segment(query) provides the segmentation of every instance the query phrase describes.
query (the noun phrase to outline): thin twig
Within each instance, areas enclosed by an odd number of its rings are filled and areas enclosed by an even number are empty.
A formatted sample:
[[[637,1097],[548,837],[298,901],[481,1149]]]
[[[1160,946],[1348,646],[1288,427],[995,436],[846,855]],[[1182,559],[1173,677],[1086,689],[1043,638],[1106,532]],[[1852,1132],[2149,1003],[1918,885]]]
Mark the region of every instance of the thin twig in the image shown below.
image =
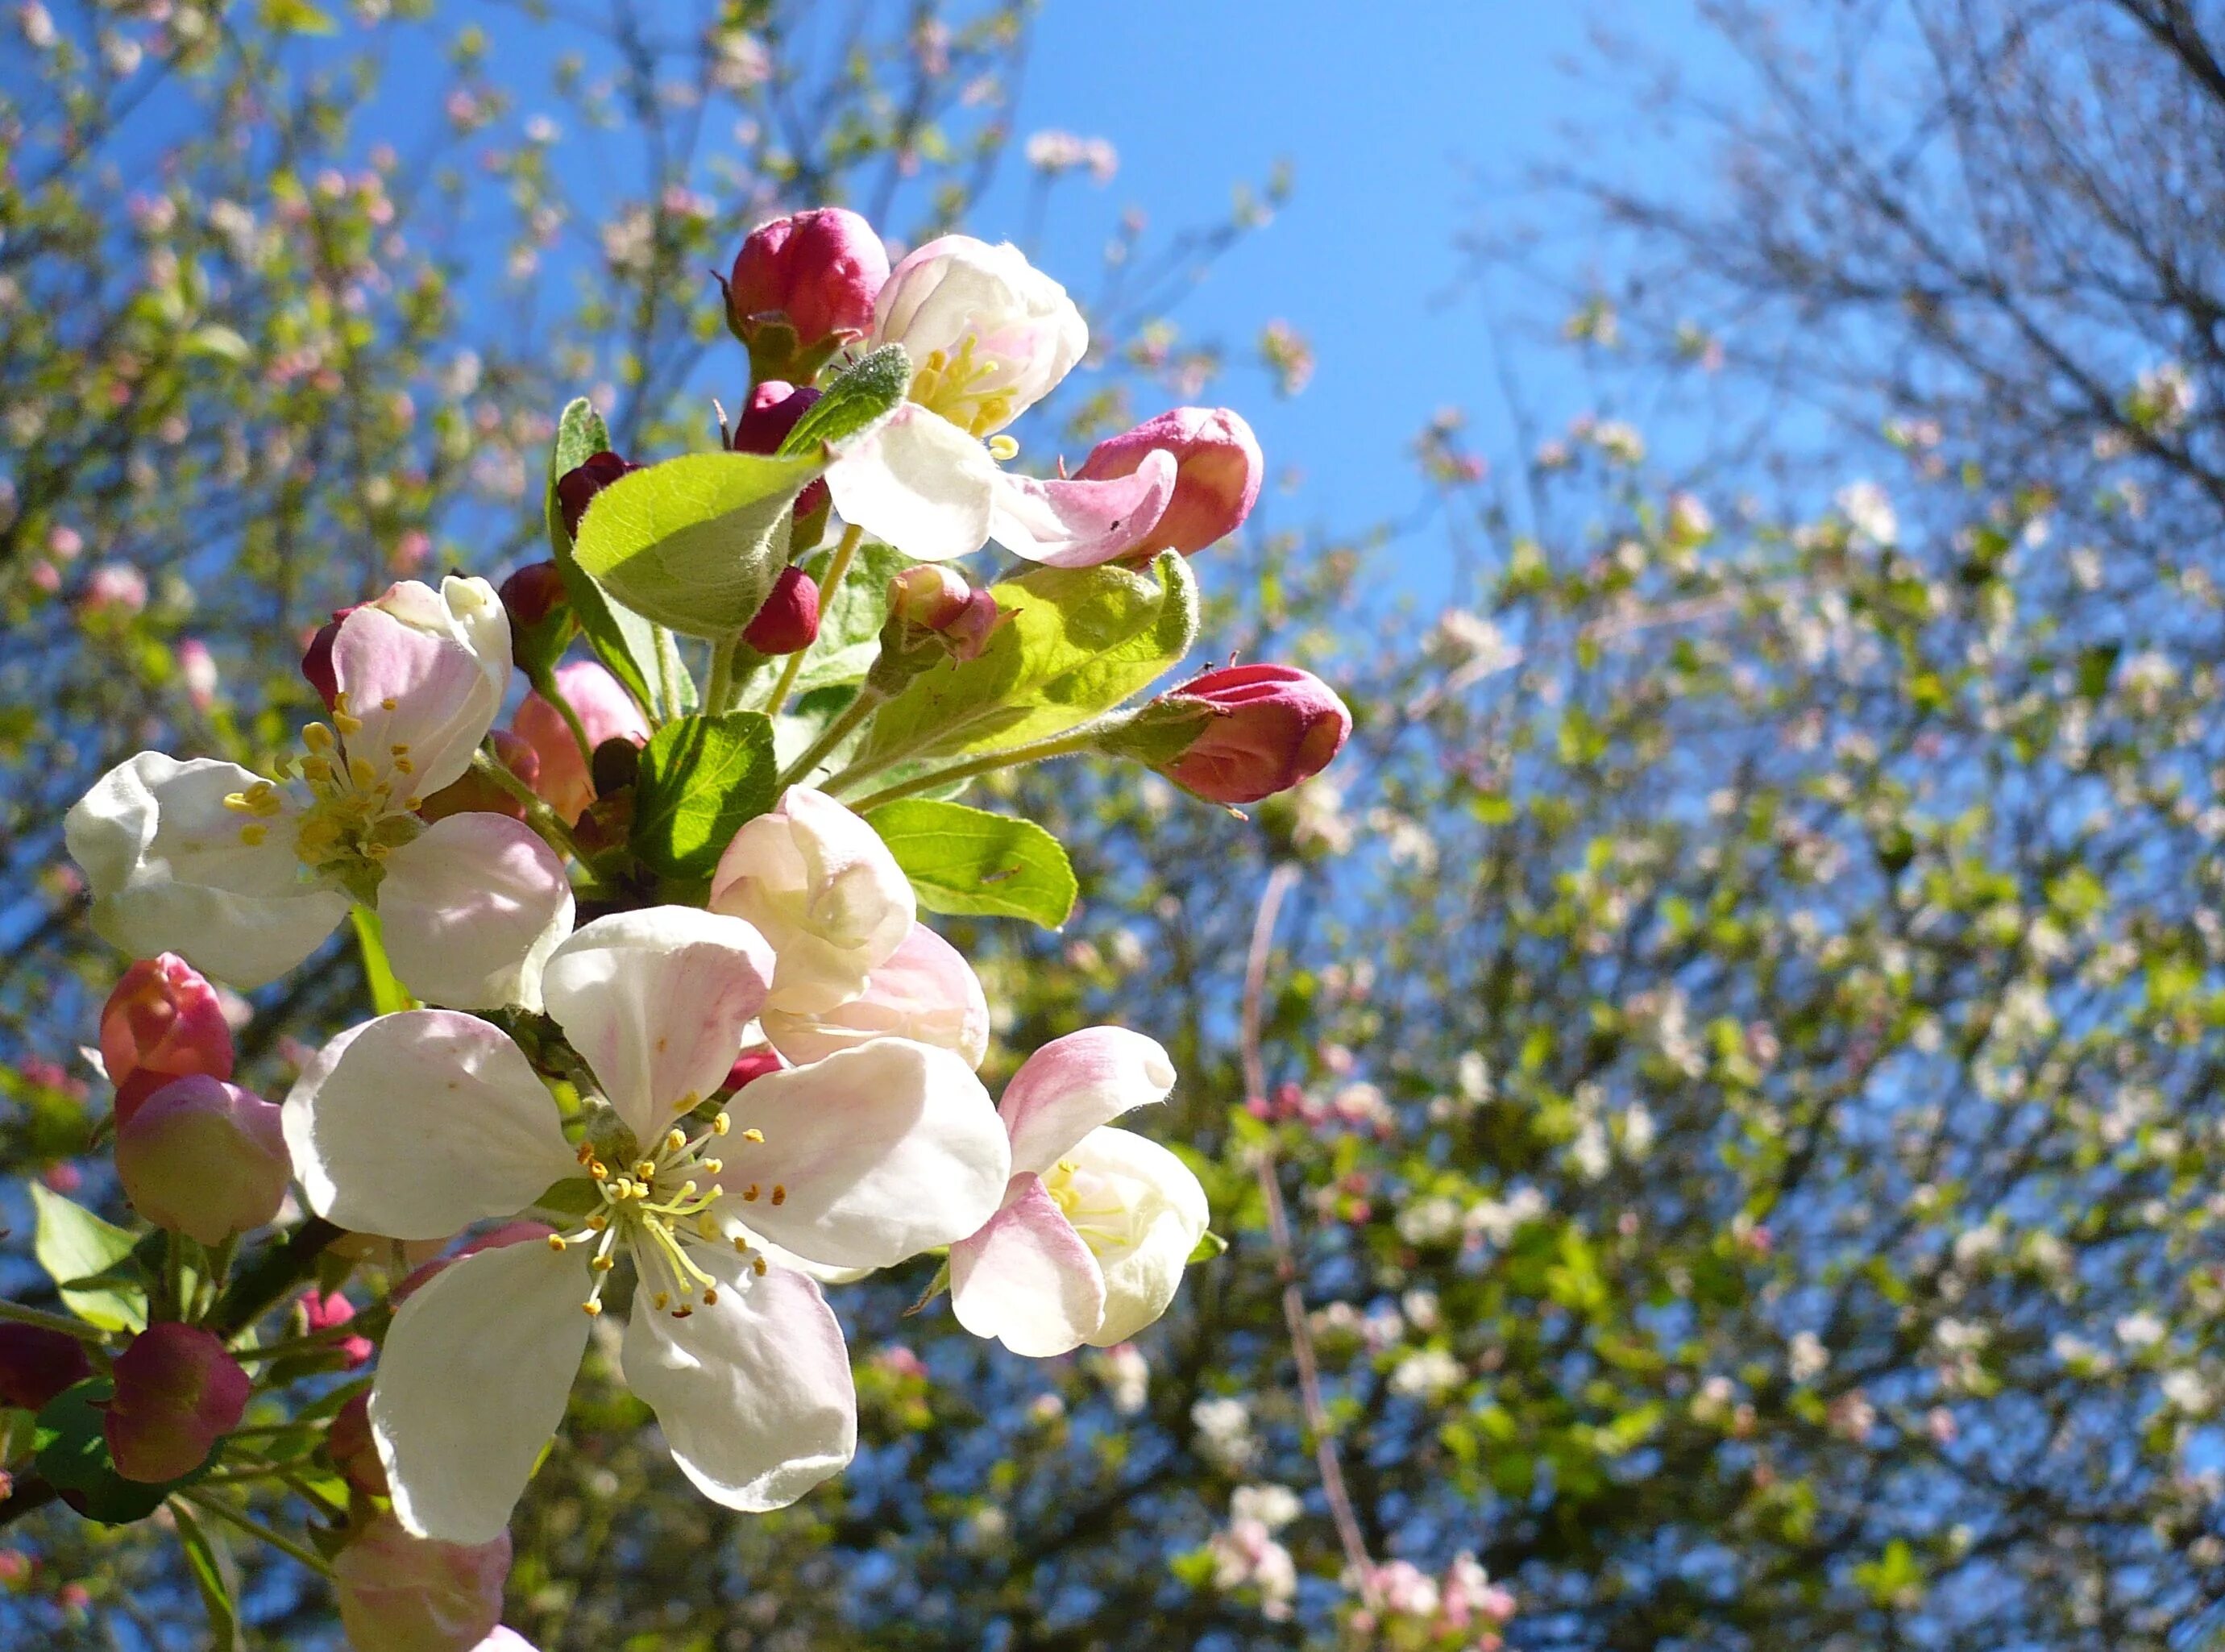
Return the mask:
[[[1279,1183],[1272,1140],[1258,1153],[1254,1167],[1265,1207],[1297,1377],[1302,1413],[1311,1434],[1324,1496],[1348,1566],[1365,1599],[1373,1603],[1372,1566],[1344,1478],[1321,1388],[1318,1360],[1299,1283],[1299,1269],[1292,1225]],[[1265,1102],[1267,1085],[1261,1043],[1265,989],[1274,929],[1283,904],[1303,875],[1297,863],[1285,861],[1274,867],[1261,894],[1247,954],[1240,1022],[1240,1050],[1243,1076],[1249,1096]]]

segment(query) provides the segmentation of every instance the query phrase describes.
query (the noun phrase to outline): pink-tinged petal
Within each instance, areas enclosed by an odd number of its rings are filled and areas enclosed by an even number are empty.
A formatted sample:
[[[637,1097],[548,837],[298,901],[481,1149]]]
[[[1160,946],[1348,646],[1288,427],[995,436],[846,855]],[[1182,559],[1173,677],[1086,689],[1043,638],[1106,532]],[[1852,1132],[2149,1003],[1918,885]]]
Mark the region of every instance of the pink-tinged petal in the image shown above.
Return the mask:
[[[136,957],[174,951],[209,974],[245,991],[260,986],[303,961],[347,915],[348,898],[307,881],[293,847],[295,823],[287,813],[268,819],[257,843],[242,836],[248,818],[224,806],[224,797],[254,787],[259,778],[238,765],[209,760],[180,761],[147,751],[110,771],[70,810],[64,825],[68,851],[86,874],[96,932]]]
[[[1156,1041],[1119,1027],[1096,1027],[1070,1034],[1037,1049],[1006,1086],[998,1111],[1011,1135],[1013,1171],[1043,1174],[1088,1132],[1134,1108],[1163,1100],[1177,1078],[1167,1053]]]
[[[637,1301],[626,1331],[621,1364],[627,1385],[654,1410],[675,1462],[704,1495],[726,1507],[756,1513],[784,1507],[845,1466],[855,1453],[856,1396],[840,1326],[811,1281],[783,1269],[756,1276],[750,1259],[728,1252],[702,1251],[697,1258],[718,1281],[718,1301],[680,1320]]]
[[[335,680],[351,717],[360,721],[360,729],[342,728],[349,756],[364,759],[382,773],[398,758],[411,765],[401,776],[396,793],[427,796],[461,777],[499,708],[500,694],[470,649],[453,636],[421,630],[374,604],[355,608],[341,623],[332,649]]]
[[[384,1016],[340,1034],[312,1059],[284,1104],[283,1127],[295,1171],[313,1210],[346,1228],[406,1240],[443,1239],[476,1221],[514,1215],[561,1178],[580,1174],[574,1149],[564,1141],[557,1106],[520,1049],[499,1029],[470,1016],[443,1010],[416,1010]]]
[[[916,923],[903,943],[867,977],[860,996],[815,1014],[789,1014],[768,1006],[761,1016],[766,1036],[790,1063],[806,1064],[880,1037],[897,1037],[949,1049],[978,1070],[987,1052],[989,1013],[980,981],[961,954],[928,927]]]
[[[571,933],[575,902],[562,863],[544,840],[524,823],[493,813],[466,813],[437,820],[415,839],[389,854],[377,900],[384,940],[395,973],[416,997],[460,1009],[540,1008],[540,974],[553,950]]]
[[[252,1390],[251,1380],[215,1334],[179,1323],[160,1323],[138,1334],[113,1364],[115,1388],[103,1425],[117,1472],[127,1479],[155,1484],[187,1475],[206,1460],[219,1438],[238,1425]]]
[[[722,1085],[740,1048],[744,1032],[762,1007],[774,969],[773,953],[757,928],[737,918],[670,905],[606,916],[587,924],[555,951],[543,971],[542,991],[548,1009],[600,1082],[605,1097],[638,1137],[644,1140],[663,1129],[674,1114],[709,1096]]]
[[[211,1246],[274,1221],[287,1193],[291,1173],[277,1105],[219,1079],[197,1074],[174,1080],[149,1096],[117,1125],[115,1149],[117,1174],[136,1211],[155,1225]]]
[[[1131,475],[1103,480],[1043,480],[1007,473],[1000,474],[990,536],[1015,554],[1039,564],[1069,568],[1094,566],[1150,548],[1152,530],[1172,499],[1177,474],[1173,455],[1155,451]]]
[[[929,1046],[887,1038],[757,1079],[729,1104],[736,1131],[724,1147],[722,1213],[802,1258],[838,1268],[884,1267],[976,1231],[998,1207],[1009,1176],[1007,1143],[986,1092],[960,1057]],[[745,1127],[762,1131],[762,1143],[738,1138]]]
[[[588,763],[561,711],[536,693],[527,693],[510,719],[513,731],[526,740],[540,761],[535,791],[568,822],[575,820],[595,799]],[[556,689],[578,718],[591,749],[613,738],[626,738],[637,745],[646,743],[651,731],[642,712],[616,678],[601,664],[590,661],[560,666],[555,674]]]
[[[998,1339],[1012,1353],[1030,1358],[1049,1358],[1065,1353],[1089,1340],[1103,1319],[1106,1302],[1105,1281],[1089,1249],[1049,1195],[1039,1176],[1026,1174],[1013,1177],[1006,1204],[979,1232],[951,1246],[949,1258],[952,1308],[960,1324],[976,1336]]]
[[[579,1252],[557,1253],[541,1244],[515,1244],[482,1251],[456,1262],[417,1291],[396,1315],[378,1364],[369,1409],[372,1430],[402,1524],[415,1535],[466,1544],[491,1542],[503,1531],[542,1448],[560,1423],[586,1344],[591,1320],[582,1310],[588,1279]]]
[[[883,424],[836,459],[825,477],[836,510],[844,522],[918,560],[937,561],[967,554],[988,541],[1000,471],[983,444],[943,418],[907,402]]]
[[[118,981],[103,1009],[98,1037],[105,1072],[116,1089],[115,1111],[120,1125],[152,1092],[179,1078],[197,1074],[230,1079],[235,1061],[232,1034],[216,989],[182,958],[168,953],[134,963]]]
[[[389,1513],[371,1519],[333,1560],[334,1593],[348,1642],[360,1652],[471,1652],[497,1629],[513,1550],[507,1531],[485,1544],[453,1544],[413,1536]]]

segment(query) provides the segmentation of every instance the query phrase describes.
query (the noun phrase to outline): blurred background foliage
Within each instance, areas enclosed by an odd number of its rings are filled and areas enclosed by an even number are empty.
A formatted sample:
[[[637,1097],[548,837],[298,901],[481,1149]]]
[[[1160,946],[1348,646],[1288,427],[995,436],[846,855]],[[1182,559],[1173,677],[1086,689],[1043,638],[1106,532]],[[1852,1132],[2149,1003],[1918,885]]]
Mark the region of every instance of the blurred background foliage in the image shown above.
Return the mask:
[[[1497,210],[1456,231],[1531,350],[1566,352],[1586,402],[1540,409],[1479,362],[1476,393],[1514,437],[1486,453],[1458,412],[1411,409],[1428,510],[1373,530],[1258,529],[1208,554],[1208,646],[1308,663],[1346,690],[1360,729],[1325,780],[1239,820],[1126,773],[1071,765],[1000,783],[1074,849],[1085,904],[1062,935],[956,923],[998,1010],[993,1080],[1046,1038],[1103,1019],[1161,1036],[1184,1076],[1155,1134],[1182,1144],[1232,1243],[1134,1349],[1027,1364],[910,1306],[932,1264],[836,1294],[858,1356],[864,1444],[852,1472],[780,1516],[733,1517],[691,1495],[599,1352],[519,1517],[509,1620],[543,1649],[1424,1647],[1364,1625],[1302,1407],[1260,1174],[1274,1178],[1360,1546],[1436,1577],[1466,1551],[1516,1592],[1518,1649],[2190,1649],[2225,1632],[2225,1381],[2215,1332],[2225,1299],[2220,558],[2225,514],[2225,8],[2193,0],[1822,0],[1780,16],[1727,0],[1699,9],[1742,77],[1706,92],[1605,44],[1584,72],[1627,87],[1633,134],[1675,130],[1720,164],[1648,191],[1578,149],[1555,151],[1523,192],[1550,236]],[[968,216],[1000,168],[1055,188],[1087,160],[1020,141],[1011,123],[1031,9],[908,3],[431,7],[28,3],[0,62],[0,1149],[11,1173],[0,1286],[35,1301],[22,1178],[114,1205],[88,1143],[105,1100],[74,1054],[121,963],[91,938],[58,839],[62,810],[104,767],[143,746],[254,758],[282,745],[309,698],[294,668],[306,629],[396,575],[526,560],[552,410],[588,389],[629,452],[699,446],[747,370],[719,333],[705,271],[775,209],[841,200],[910,244]],[[52,1510],[4,1533],[0,1641],[67,1648],[203,1643],[193,1587],[145,1528],[111,1532]],[[1088,303],[1100,370],[1060,410],[1068,449],[1171,400],[1213,400],[1214,349],[1170,358],[1163,318],[1185,279],[1265,218],[1278,184],[1173,236],[1116,235],[1102,275],[1055,269]],[[259,997],[242,1035],[245,1075],[269,1095],[362,1001],[353,961],[341,952]],[[337,1641],[321,1586],[278,1560],[250,1570],[250,1638],[283,1648]],[[1288,895],[1262,976],[1260,1081],[1244,1073],[1238,1008],[1258,903],[1277,866]]]

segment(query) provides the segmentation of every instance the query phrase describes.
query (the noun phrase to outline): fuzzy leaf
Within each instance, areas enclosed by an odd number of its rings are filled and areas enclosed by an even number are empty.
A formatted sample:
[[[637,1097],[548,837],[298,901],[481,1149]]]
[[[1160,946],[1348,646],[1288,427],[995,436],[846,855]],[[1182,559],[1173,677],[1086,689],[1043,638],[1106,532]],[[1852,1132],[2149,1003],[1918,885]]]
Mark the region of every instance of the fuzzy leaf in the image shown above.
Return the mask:
[[[886,804],[866,815],[910,882],[921,907],[945,915],[1017,916],[1053,930],[1064,926],[1078,892],[1068,853],[1050,833],[1031,821],[943,801],[911,799]]]
[[[722,852],[741,825],[772,807],[777,771],[770,720],[758,712],[732,712],[716,716],[689,716],[664,725],[643,750],[631,840],[632,849],[646,865],[666,877],[698,882],[710,877]]]
[[[651,623],[608,598],[579,563],[555,495],[555,482],[597,453],[610,450],[606,429],[599,415],[584,396],[567,404],[561,417],[546,480],[544,510],[549,542],[572,607],[596,655],[645,709],[657,709],[657,699],[650,687],[655,669],[656,645]]]

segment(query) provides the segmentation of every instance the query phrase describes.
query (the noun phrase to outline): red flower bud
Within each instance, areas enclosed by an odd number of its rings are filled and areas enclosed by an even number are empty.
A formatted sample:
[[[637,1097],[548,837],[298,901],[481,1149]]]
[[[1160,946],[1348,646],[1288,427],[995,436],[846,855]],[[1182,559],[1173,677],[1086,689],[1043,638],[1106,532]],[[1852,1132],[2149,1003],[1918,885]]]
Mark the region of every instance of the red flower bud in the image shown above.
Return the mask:
[[[283,1202],[290,1171],[278,1105],[207,1075],[176,1079],[146,1098],[118,1127],[115,1148],[117,1174],[134,1207],[155,1225],[212,1245],[271,1222]]]
[[[301,675],[320,695],[328,710],[334,706],[339,691],[332,655],[340,624],[360,604],[333,611],[331,620],[314,633],[306,648],[301,663]]]
[[[1153,552],[1170,547],[1188,556],[1229,535],[1246,520],[1256,502],[1264,477],[1264,457],[1249,424],[1232,410],[1180,407],[1096,445],[1075,474],[1075,480],[1100,481],[1133,475],[1151,451],[1163,450],[1173,453],[1178,467],[1173,496],[1143,548]]]
[[[865,334],[872,327],[874,301],[891,271],[885,248],[865,219],[845,209],[826,207],[776,219],[755,230],[742,244],[725,287],[729,326],[751,351],[757,377],[805,380],[844,340]]]
[[[183,959],[167,953],[134,964],[119,980],[104,1008],[99,1026],[99,1045],[107,1074],[116,1087],[115,1117],[122,1124],[148,1096],[175,1079],[199,1073],[222,1080],[231,1076],[234,1060],[232,1037],[216,990]]]
[[[522,821],[527,813],[526,805],[496,782],[473,769],[426,799],[416,813],[428,823],[458,813],[477,812],[500,813]],[[528,738],[506,730],[494,730],[489,737],[503,765],[529,789],[537,787],[542,764],[538,750]]]
[[[213,1333],[178,1323],[161,1323],[140,1333],[114,1363],[115,1394],[108,1405],[104,1430],[118,1473],[126,1478],[155,1484],[188,1474],[206,1459],[219,1438],[238,1426],[251,1393],[251,1380]]]
[[[1208,714],[1192,741],[1178,755],[1153,765],[1159,772],[1200,796],[1225,804],[1246,804],[1290,788],[1321,771],[1340,751],[1352,728],[1349,712],[1333,690],[1314,675],[1291,667],[1262,664],[1211,670],[1166,695],[1160,704],[1170,710],[1201,707]]]
[[[797,566],[790,566],[782,570],[765,601],[742,634],[744,642],[763,655],[790,655],[809,647],[817,636],[820,621],[819,591],[815,582]]]
[[[0,1321],[0,1404],[36,1411],[59,1394],[93,1373],[83,1345],[79,1339],[55,1330]]]
[[[594,455],[558,479],[555,491],[559,510],[568,536],[576,540],[581,521],[594,497],[624,475],[643,467],[631,463],[615,453],[605,452]]]
[[[725,1081],[724,1088],[732,1091],[740,1090],[758,1079],[783,1069],[784,1064],[777,1054],[769,1048],[758,1048],[744,1051],[733,1062]]]
[[[352,1322],[356,1312],[354,1305],[339,1291],[324,1294],[313,1289],[301,1300],[305,1332],[312,1334],[339,1328]],[[335,1339],[331,1345],[333,1351],[342,1356],[346,1368],[352,1369],[367,1363],[377,1351],[374,1343],[358,1334]]]
[[[732,448],[733,452],[770,455],[776,453],[806,411],[821,398],[821,391],[808,386],[800,389],[783,380],[770,379],[756,384],[732,434]],[[799,519],[807,517],[829,503],[828,487],[823,478],[807,485],[796,500],[793,514]]]
[[[512,661],[532,680],[551,669],[568,646],[578,627],[560,571],[554,561],[542,561],[519,568],[503,582],[498,592],[510,623]]]

